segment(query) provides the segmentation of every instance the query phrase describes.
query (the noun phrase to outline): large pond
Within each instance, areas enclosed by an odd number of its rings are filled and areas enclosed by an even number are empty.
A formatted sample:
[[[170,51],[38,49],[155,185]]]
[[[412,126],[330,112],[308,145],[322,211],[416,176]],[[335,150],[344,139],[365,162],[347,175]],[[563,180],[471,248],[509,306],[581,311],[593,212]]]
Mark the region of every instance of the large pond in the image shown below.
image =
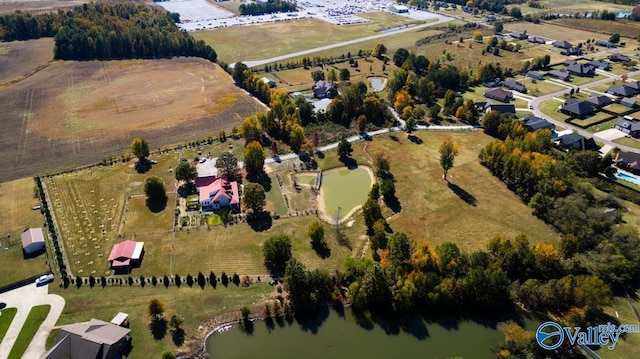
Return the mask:
[[[372,185],[372,180],[368,168],[359,167],[351,169],[345,167],[327,171],[323,174],[321,187],[322,189],[326,216],[334,217],[339,207],[341,217],[345,216],[355,208],[364,204],[365,201]]]
[[[370,83],[371,87],[374,92],[378,92],[383,90],[386,84],[387,79],[380,77],[370,77],[368,79]]]
[[[333,311],[328,311],[313,323],[303,326],[296,322],[288,323],[284,321],[269,326],[264,322],[258,321],[254,322],[253,333],[247,334],[237,326],[232,327],[227,331],[211,335],[206,342],[210,359],[232,359],[249,358],[274,359],[291,358],[320,359],[365,358],[370,359],[409,358],[460,358],[489,359],[496,358],[493,351],[504,338],[504,334],[495,328],[495,323],[487,324],[470,321],[457,321],[434,323],[426,323],[418,319],[407,330],[376,324],[369,327],[358,325],[351,311],[347,310],[342,316]]]

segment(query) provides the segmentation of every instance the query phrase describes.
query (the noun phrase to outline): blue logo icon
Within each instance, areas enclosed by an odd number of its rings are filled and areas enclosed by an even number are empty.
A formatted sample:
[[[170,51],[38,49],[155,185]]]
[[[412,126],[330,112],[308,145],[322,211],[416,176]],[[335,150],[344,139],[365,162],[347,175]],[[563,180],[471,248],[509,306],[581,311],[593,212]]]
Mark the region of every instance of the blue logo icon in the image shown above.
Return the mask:
[[[562,327],[557,323],[549,321],[540,325],[537,330],[536,335],[536,339],[539,345],[543,348],[549,350],[554,350],[558,348],[563,343],[564,339],[564,332]]]

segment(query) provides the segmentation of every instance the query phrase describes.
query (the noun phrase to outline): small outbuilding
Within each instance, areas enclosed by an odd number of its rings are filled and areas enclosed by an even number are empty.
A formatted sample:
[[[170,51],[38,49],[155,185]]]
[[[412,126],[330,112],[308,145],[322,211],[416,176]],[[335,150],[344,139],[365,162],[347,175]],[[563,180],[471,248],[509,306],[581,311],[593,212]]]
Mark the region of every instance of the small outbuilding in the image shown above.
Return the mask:
[[[130,240],[126,240],[115,245],[114,246],[109,256],[108,260],[112,269],[117,270],[126,270],[134,267],[138,267],[142,259],[144,252],[144,242],[137,242]]]
[[[391,5],[388,9],[390,9],[388,10],[394,13],[408,13],[409,11],[408,7],[404,5],[400,4],[393,4],[395,5]]]
[[[276,81],[268,77],[264,77],[263,76],[262,81],[266,84],[271,88],[275,88],[277,84],[276,85]]]
[[[45,251],[45,241],[44,234],[42,228],[31,228],[26,230],[21,234],[21,238],[22,246],[23,250],[26,255],[30,255],[44,251]]]

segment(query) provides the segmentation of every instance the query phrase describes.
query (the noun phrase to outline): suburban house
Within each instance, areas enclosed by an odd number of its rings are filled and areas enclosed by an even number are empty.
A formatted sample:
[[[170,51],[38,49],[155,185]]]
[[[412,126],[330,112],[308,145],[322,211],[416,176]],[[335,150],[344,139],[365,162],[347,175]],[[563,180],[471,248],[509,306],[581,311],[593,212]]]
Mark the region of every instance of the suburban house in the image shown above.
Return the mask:
[[[501,114],[511,114],[515,116],[516,112],[515,105],[511,104],[487,104],[487,105],[484,112],[496,111],[500,113]]]
[[[45,241],[43,232],[41,228],[31,228],[25,230],[21,235],[22,248],[23,248],[25,254],[29,255],[43,251],[45,251]]]
[[[601,70],[609,71],[611,68],[611,64],[605,60],[593,60],[588,63],[588,64],[593,66]]]
[[[229,181],[223,177],[219,177],[209,184],[202,187],[197,187],[197,191],[199,192],[199,198],[201,210],[206,211],[216,211],[222,208],[238,209],[240,207],[240,203],[238,187],[238,182],[234,181]]]
[[[606,106],[612,103],[612,99],[607,96],[603,95],[596,95],[588,98],[584,101],[597,108],[601,108]]]
[[[541,44],[545,44],[545,40],[542,38],[538,36],[529,36],[528,41],[532,43]]]
[[[564,40],[557,40],[552,42],[552,46],[557,47],[555,48],[567,49],[573,47],[572,44]]]
[[[567,150],[571,149],[575,149],[583,151],[588,150],[596,150],[597,146],[592,138],[587,139],[580,135],[575,133],[570,133],[572,134],[567,134],[559,138],[557,142],[558,146],[562,148]]]
[[[581,55],[582,53],[582,49],[580,48],[575,47],[571,47],[569,48],[563,49],[561,50],[561,54],[567,56],[574,56]]]
[[[633,98],[627,97],[620,99],[620,104],[621,104],[628,107],[633,108],[637,105],[636,100]]]
[[[625,87],[627,87],[632,89],[636,92],[634,93],[640,93],[640,81],[630,81],[632,82],[627,82],[622,85]]]
[[[267,77],[263,77],[262,80],[265,84],[266,84],[271,88],[277,87],[276,86],[276,82],[272,79]]]
[[[100,320],[96,319],[92,319],[88,322],[71,324],[60,327],[53,346],[45,355],[45,359],[64,359],[68,358],[97,359],[105,359],[120,358],[122,354],[131,344],[130,329]]]
[[[525,129],[529,132],[533,132],[537,130],[544,129],[548,129],[552,131],[555,129],[555,126],[551,123],[544,119],[530,115],[522,120]]]
[[[108,258],[111,268],[115,270],[128,270],[131,268],[139,266],[144,254],[144,242],[138,242],[130,240],[125,240],[125,241],[115,244]]]
[[[529,37],[526,33],[516,32],[512,32],[511,34],[510,32],[510,37],[521,40],[526,39]]]
[[[626,62],[630,61],[630,58],[628,56],[618,53],[614,53],[608,56],[608,57],[610,61],[617,62]]]
[[[500,79],[498,78],[495,79],[482,81],[482,85],[489,88],[499,87],[502,83]]]
[[[567,67],[567,71],[572,74],[583,77],[593,77],[595,73],[595,67],[591,65],[587,64],[582,64],[577,63],[570,65]]]
[[[573,65],[577,63],[577,60],[571,59],[565,59],[565,61],[563,61],[563,65],[568,66]]]
[[[338,95],[336,84],[332,82],[328,82],[324,80],[319,80],[314,84],[313,88],[314,96],[319,99],[328,98],[332,98]]]
[[[513,95],[511,91],[508,91],[501,88],[494,88],[484,92],[484,96],[488,98],[507,103],[513,98]]]
[[[569,72],[565,70],[552,70],[547,72],[547,75],[558,79],[564,81],[570,81],[571,79]]]
[[[614,128],[623,132],[634,138],[640,138],[640,122],[634,121],[630,121],[624,118],[618,120],[614,126]]]
[[[614,160],[613,161],[616,166],[622,169],[627,170],[636,174],[640,174],[640,155],[632,152],[618,152]]]
[[[631,88],[626,86],[610,86],[606,91],[606,93],[618,96],[625,97],[629,97],[635,95],[635,91]]]
[[[507,80],[503,82],[503,85],[511,90],[517,91],[523,93],[527,94],[527,90],[524,84],[514,80]]]
[[[561,108],[561,112],[571,116],[571,117],[584,118],[592,114],[593,114],[594,110],[592,106],[585,102],[568,99],[565,103]]]
[[[613,48],[617,45],[611,42],[600,40],[596,40],[595,43],[596,46],[603,46],[609,48]]]
[[[544,80],[544,74],[539,73],[534,71],[528,71],[526,74],[526,76],[537,80]]]

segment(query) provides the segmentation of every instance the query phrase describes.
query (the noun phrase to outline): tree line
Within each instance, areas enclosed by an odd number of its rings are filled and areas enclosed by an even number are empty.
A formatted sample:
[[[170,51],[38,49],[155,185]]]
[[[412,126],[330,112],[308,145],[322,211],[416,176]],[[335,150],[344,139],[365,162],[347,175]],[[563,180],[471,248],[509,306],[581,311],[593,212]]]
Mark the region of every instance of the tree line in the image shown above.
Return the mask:
[[[296,11],[296,7],[295,4],[287,1],[279,0],[269,0],[266,2],[255,2],[247,4],[243,4],[239,6],[239,10],[241,15],[251,15],[249,16],[268,14],[280,12],[285,12]]]
[[[198,56],[215,62],[217,58],[215,50],[201,40],[195,40],[190,34],[181,31],[174,23],[179,22],[179,15],[131,2],[109,4],[92,2],[74,7],[73,10],[37,15],[32,15],[18,12],[0,17],[0,35],[4,41],[21,40],[53,36],[55,41],[54,54],[55,59],[74,60],[138,58],[152,58],[178,56]]]

